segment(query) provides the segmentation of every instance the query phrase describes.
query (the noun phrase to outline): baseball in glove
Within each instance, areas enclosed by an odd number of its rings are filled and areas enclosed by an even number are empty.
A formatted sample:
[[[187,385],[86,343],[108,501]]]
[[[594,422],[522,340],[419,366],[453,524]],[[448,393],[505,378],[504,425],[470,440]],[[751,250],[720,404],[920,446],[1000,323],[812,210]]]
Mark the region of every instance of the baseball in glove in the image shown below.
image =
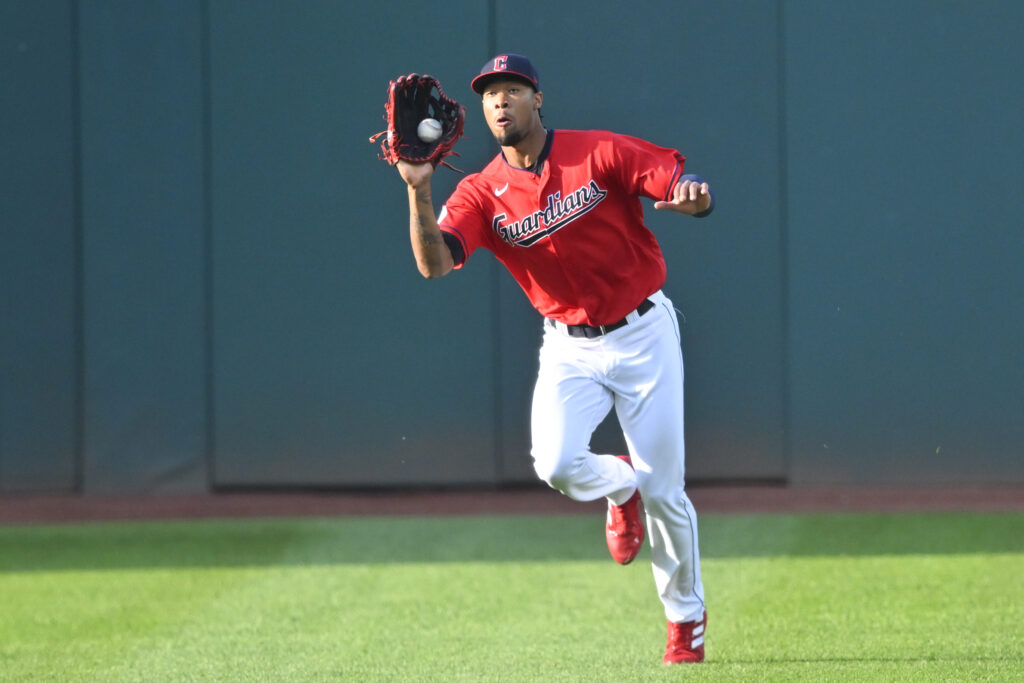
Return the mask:
[[[431,76],[412,73],[390,81],[384,116],[388,129],[369,137],[371,143],[382,137],[380,159],[394,165],[400,160],[418,163],[441,164],[458,171],[442,159],[450,154],[459,155],[451,149],[462,135],[465,117],[465,107],[445,94],[437,79]],[[426,143],[418,137],[417,130],[420,122],[429,117],[441,123],[441,135],[435,140]]]

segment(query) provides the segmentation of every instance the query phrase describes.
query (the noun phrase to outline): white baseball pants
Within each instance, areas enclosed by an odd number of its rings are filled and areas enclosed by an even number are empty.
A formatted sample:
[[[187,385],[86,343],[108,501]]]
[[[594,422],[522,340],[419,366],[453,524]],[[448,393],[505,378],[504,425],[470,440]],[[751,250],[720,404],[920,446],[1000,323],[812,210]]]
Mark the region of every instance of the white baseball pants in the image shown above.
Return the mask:
[[[573,338],[546,322],[532,407],[532,453],[536,473],[551,486],[575,500],[590,501],[604,496],[621,505],[639,488],[644,505],[656,587],[670,622],[699,621],[704,611],[704,593],[700,573],[696,513],[685,492],[684,399],[684,371],[678,322],[671,301],[660,291],[649,297],[656,306],[628,325],[593,339]],[[614,406],[622,426],[634,469],[612,454],[603,455],[590,452],[590,436]]]

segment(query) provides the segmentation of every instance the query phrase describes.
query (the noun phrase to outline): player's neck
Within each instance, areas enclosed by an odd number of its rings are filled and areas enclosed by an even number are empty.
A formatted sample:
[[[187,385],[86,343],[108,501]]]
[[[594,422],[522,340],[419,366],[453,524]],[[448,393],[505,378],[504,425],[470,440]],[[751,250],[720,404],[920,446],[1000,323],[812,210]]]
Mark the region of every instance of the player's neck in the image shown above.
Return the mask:
[[[503,146],[502,150],[507,162],[514,167],[525,169],[532,167],[543,152],[547,138],[547,129],[542,125],[536,125],[527,136],[514,146]]]

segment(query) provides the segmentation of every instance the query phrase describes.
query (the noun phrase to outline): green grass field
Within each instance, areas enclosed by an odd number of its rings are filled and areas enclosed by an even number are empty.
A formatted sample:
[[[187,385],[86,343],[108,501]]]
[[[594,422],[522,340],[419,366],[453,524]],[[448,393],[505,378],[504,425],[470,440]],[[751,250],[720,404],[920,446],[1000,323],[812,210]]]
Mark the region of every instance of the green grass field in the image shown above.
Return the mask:
[[[707,515],[701,519],[703,570],[709,606],[708,661],[696,666],[666,667],[660,664],[665,629],[646,554],[627,568],[612,563],[604,547],[601,517],[358,518],[299,520],[108,523],[0,527],[0,681],[660,681],[664,680],[821,681],[1010,681],[1024,677],[1024,514],[820,515]]]

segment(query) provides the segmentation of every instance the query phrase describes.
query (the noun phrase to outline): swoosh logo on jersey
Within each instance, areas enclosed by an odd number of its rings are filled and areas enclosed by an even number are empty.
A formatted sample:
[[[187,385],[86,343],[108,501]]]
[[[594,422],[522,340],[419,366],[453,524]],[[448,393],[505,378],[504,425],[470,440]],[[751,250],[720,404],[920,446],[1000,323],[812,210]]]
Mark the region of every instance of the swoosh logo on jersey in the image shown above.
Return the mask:
[[[497,198],[498,197],[502,196],[507,190],[509,186],[509,182],[506,182],[506,184],[503,188],[494,190],[494,194]]]

